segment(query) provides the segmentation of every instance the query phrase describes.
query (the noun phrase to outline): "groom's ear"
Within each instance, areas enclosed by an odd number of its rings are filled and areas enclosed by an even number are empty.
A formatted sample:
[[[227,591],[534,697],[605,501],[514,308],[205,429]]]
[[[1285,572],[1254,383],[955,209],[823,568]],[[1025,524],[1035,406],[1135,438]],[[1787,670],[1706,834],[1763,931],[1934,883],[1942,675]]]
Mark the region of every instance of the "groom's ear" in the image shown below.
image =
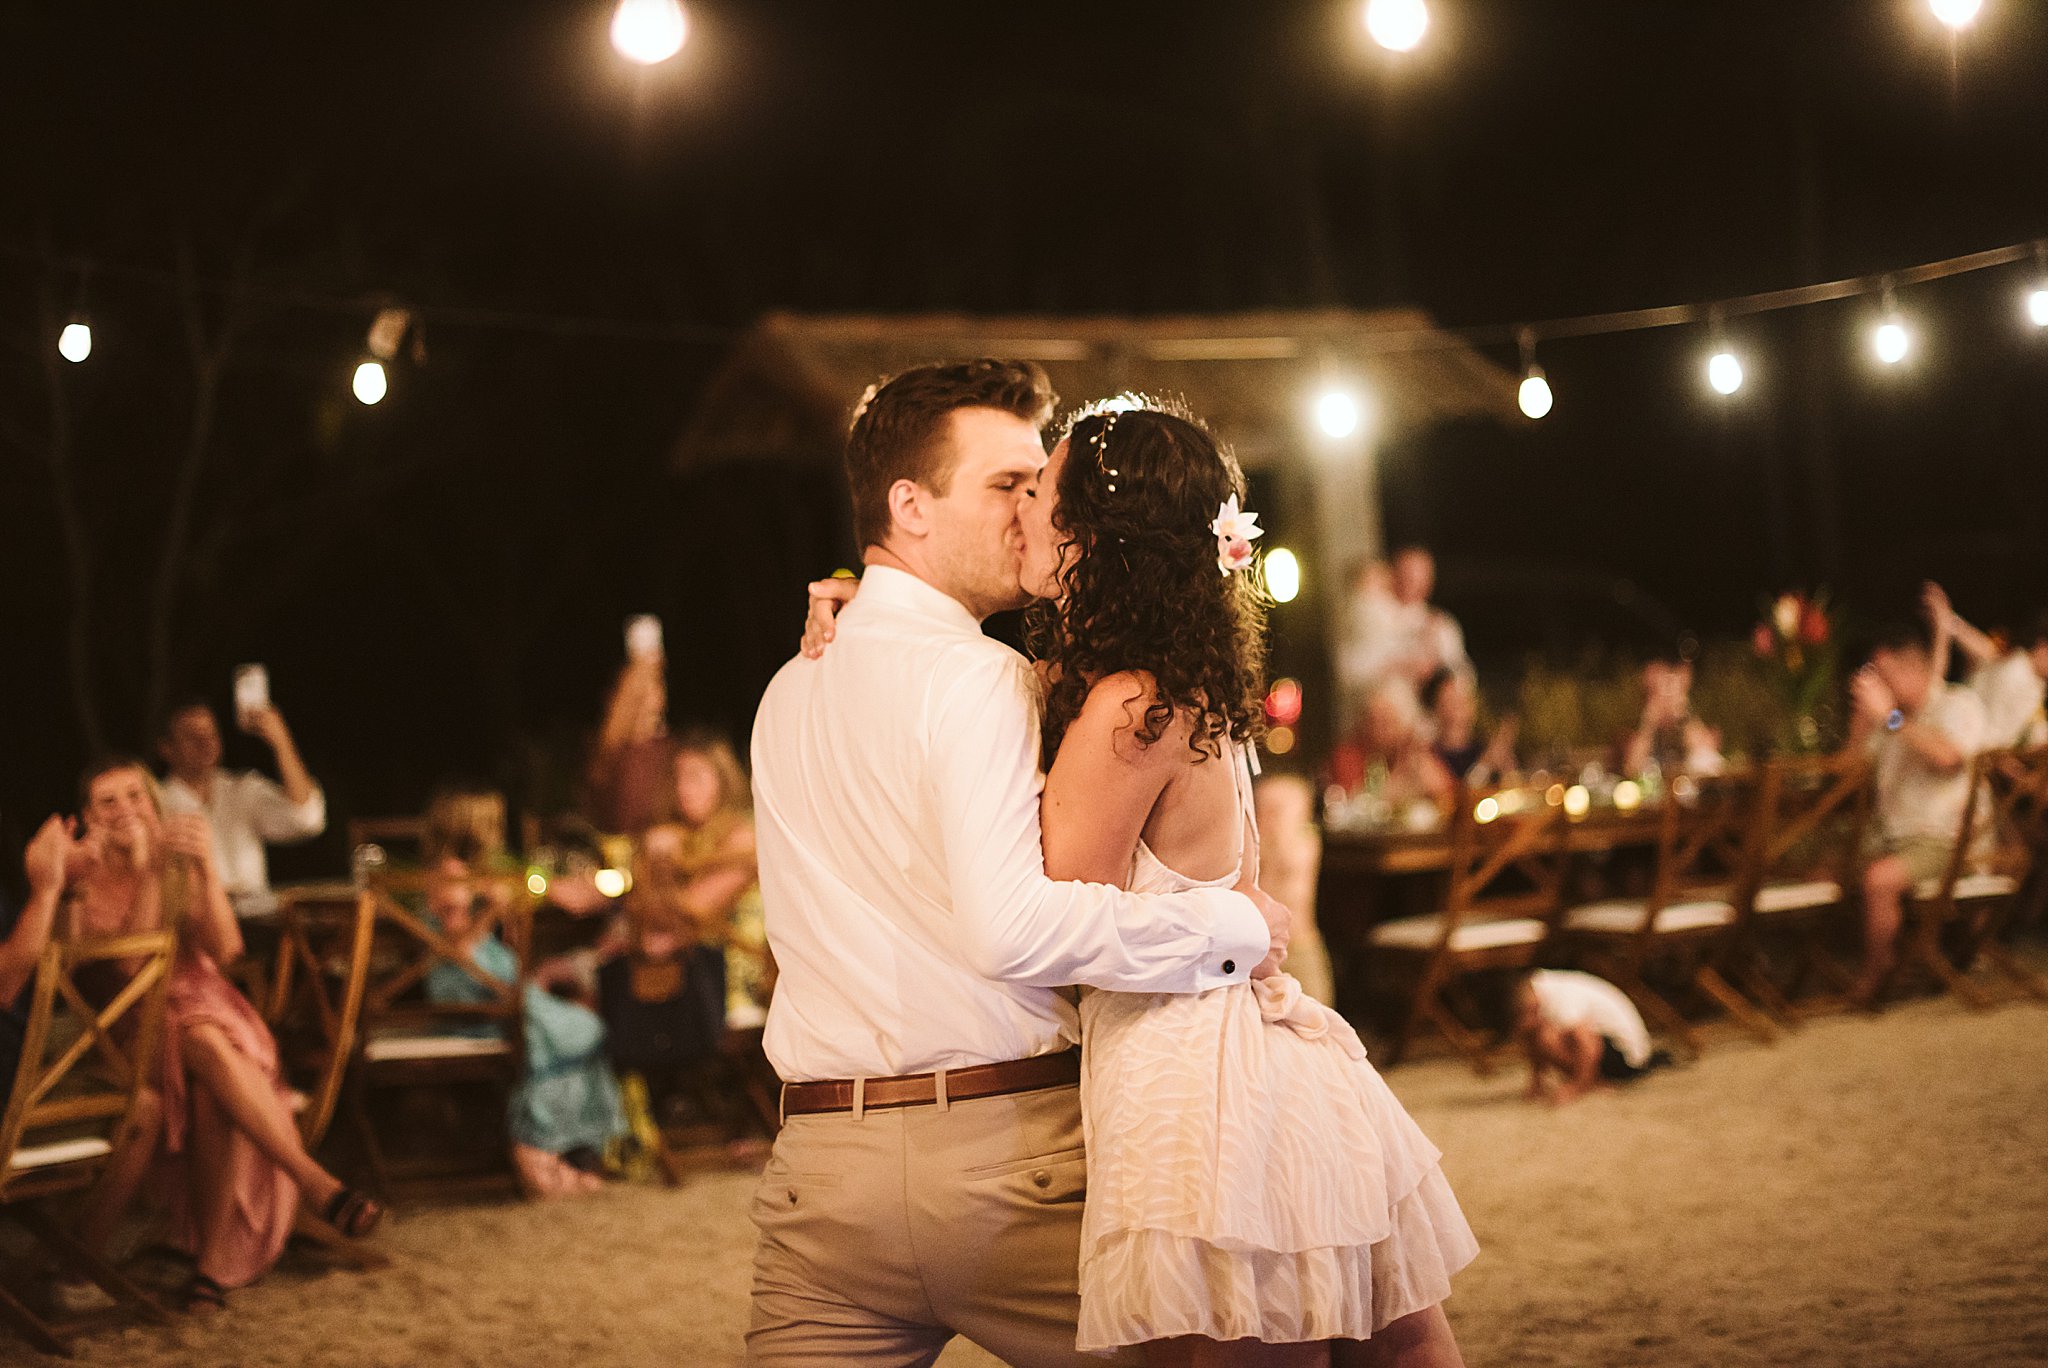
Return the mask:
[[[887,499],[892,527],[897,528],[914,537],[927,536],[930,530],[929,491],[915,481],[907,478],[895,481],[889,488]]]

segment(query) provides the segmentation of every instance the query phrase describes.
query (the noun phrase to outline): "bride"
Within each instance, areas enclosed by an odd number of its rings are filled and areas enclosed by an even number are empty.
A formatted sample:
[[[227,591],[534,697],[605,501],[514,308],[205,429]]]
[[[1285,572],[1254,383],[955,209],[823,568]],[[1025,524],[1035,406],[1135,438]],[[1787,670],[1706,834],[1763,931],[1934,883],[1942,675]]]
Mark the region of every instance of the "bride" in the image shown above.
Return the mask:
[[[1188,996],[1083,991],[1083,1112],[1089,1172],[1080,1261],[1079,1350],[1141,1345],[1154,1367],[1389,1364],[1452,1368],[1463,1361],[1440,1304],[1478,1248],[1427,1139],[1368,1062],[1357,1035],[1339,1015],[1304,995],[1271,957],[1249,982]],[[1235,460],[1192,416],[1156,401],[1128,395],[1081,411],[1055,447],[1022,511],[1022,587],[1037,599],[1026,625],[1044,685],[1042,824],[1046,875],[1152,892],[1255,884],[1259,857],[1251,794],[1263,659],[1261,594],[1248,579],[1256,517],[1238,510],[1245,483]],[[811,643],[830,640],[830,605],[848,596],[844,581],[815,585]]]

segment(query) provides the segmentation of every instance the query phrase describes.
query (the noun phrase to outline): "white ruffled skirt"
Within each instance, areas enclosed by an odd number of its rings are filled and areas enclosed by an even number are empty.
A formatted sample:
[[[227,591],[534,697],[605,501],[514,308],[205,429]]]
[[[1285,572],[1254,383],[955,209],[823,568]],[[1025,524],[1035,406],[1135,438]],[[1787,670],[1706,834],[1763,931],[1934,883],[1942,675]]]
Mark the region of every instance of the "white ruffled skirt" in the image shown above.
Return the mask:
[[[1083,997],[1083,1102],[1090,1186],[1083,1219],[1078,1347],[1089,1352],[1182,1335],[1284,1342],[1368,1338],[1389,1323],[1443,1301],[1454,1275],[1478,1254],[1476,1241],[1438,1165],[1441,1156],[1380,1078],[1348,1023],[1284,976],[1185,996],[1090,992]]]

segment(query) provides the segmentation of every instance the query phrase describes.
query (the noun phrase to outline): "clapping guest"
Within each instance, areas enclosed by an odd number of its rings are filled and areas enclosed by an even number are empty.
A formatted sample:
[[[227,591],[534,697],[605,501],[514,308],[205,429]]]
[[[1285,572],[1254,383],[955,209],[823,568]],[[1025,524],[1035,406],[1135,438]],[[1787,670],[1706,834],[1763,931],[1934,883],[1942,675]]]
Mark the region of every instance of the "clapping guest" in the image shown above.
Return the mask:
[[[1469,675],[1449,668],[1441,668],[1424,683],[1419,700],[1432,722],[1432,750],[1451,776],[1477,786],[1490,783],[1516,768],[1515,745],[1519,724],[1512,716],[1499,724],[1489,739],[1481,736],[1478,729],[1477,689]]]
[[[635,835],[663,819],[667,808],[673,750],[666,719],[665,658],[657,652],[633,657],[623,669],[615,686],[585,775],[591,819],[601,831]]]
[[[2048,722],[2043,715],[2044,694],[2048,694],[2048,611],[2037,615],[2028,634],[2006,647],[1959,616],[1940,585],[1930,582],[1923,589],[1923,602],[1934,634],[1933,667],[1936,678],[1947,678],[1950,646],[1969,662],[1967,685],[1979,698],[1986,712],[1985,749],[1999,749],[2048,741]]]
[[[162,791],[165,810],[171,814],[201,813],[209,820],[216,844],[216,863],[229,899],[238,917],[256,916],[274,910],[264,846],[302,841],[322,834],[326,821],[324,793],[308,772],[282,714],[272,706],[252,710],[241,719],[243,727],[271,747],[280,778],[275,782],[254,771],[234,772],[221,769],[223,750],[219,724],[209,705],[198,699],[179,706],[169,716],[157,746],[169,772]]]
[[[19,1003],[53,934],[59,905],[66,883],[66,861],[73,843],[63,819],[52,817],[45,822],[29,843],[23,858],[29,896],[17,915],[0,903],[0,1109],[4,1109],[18,1070],[26,1022]]]
[[[1625,774],[1642,775],[1654,768],[1662,774],[1707,777],[1721,774],[1726,769],[1718,732],[1701,721],[1692,711],[1690,694],[1693,681],[1692,663],[1681,659],[1652,660],[1643,667],[1642,678],[1645,701],[1638,725],[1622,744],[1622,769]]]
[[[1863,853],[1864,959],[1851,999],[1859,1005],[1873,1005],[1893,962],[1906,893],[1920,882],[1941,876],[1950,861],[1966,807],[1972,801],[1971,760],[1983,746],[1986,724],[1984,704],[1971,690],[1944,682],[1935,673],[1929,644],[1909,627],[1885,635],[1851,682],[1852,719],[1849,746],[1868,748],[1874,759],[1874,798],[1870,833]]]
[[[85,839],[67,863],[79,871],[70,910],[70,934],[100,936],[171,928],[177,934],[177,955],[168,985],[155,1082],[162,1104],[153,1187],[167,1209],[176,1242],[194,1256],[195,1271],[184,1292],[189,1309],[218,1308],[228,1290],[250,1283],[276,1262],[302,1199],[350,1237],[368,1234],[383,1214],[378,1204],[347,1187],[307,1154],[291,1113],[274,1040],[258,1013],[221,971],[243,951],[241,933],[216,862],[214,836],[202,814],[165,815],[154,779],[139,761],[115,758],[89,768],[84,779]],[[102,1248],[143,1175],[143,1163],[111,1167],[90,1209],[83,1233],[88,1243]]]

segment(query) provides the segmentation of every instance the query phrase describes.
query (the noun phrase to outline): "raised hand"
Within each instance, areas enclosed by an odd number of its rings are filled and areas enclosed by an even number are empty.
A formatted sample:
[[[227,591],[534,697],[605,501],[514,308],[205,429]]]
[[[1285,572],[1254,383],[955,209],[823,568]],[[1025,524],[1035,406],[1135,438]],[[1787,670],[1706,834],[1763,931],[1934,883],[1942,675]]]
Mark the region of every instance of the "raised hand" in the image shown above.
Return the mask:
[[[800,644],[800,651],[803,656],[813,659],[822,657],[825,646],[835,637],[837,613],[856,596],[860,582],[844,577],[836,577],[810,583],[808,587],[809,603],[804,632]]]
[[[1950,623],[1953,611],[1951,601],[1943,588],[1932,580],[1922,584],[1921,602],[1931,625],[1938,629],[1945,627]]]
[[[69,823],[63,818],[51,816],[38,829],[27,846],[24,858],[25,873],[32,894],[61,892],[67,882],[67,868],[74,846]]]
[[[1867,665],[1857,671],[1851,682],[1850,691],[1853,706],[1858,713],[1872,720],[1883,720],[1897,707],[1895,695],[1873,668]]]
[[[211,827],[206,817],[195,812],[168,817],[164,820],[162,840],[164,848],[170,853],[184,856],[196,862],[203,872],[212,873],[214,854]]]
[[[273,706],[267,705],[241,713],[240,720],[244,730],[264,741],[274,749],[290,741],[290,732],[280,712]]]

